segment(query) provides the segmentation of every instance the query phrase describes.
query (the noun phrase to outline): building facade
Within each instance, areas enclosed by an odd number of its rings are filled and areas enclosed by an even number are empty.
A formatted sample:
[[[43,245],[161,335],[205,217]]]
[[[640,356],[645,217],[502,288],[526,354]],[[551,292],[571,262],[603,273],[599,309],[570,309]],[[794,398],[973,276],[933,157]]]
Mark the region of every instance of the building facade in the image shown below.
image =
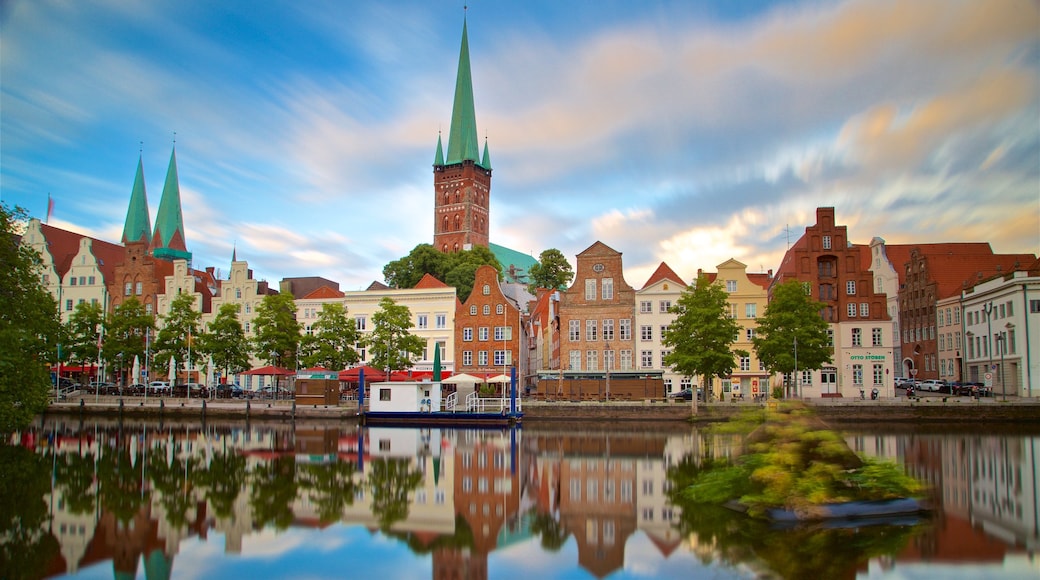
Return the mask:
[[[664,363],[664,358],[671,352],[662,343],[664,331],[674,320],[676,315],[670,309],[679,299],[686,287],[681,278],[666,263],[662,262],[640,290],[636,291],[635,301],[637,306],[634,312],[634,326],[637,337],[639,369],[654,369],[661,372],[666,393],[673,393],[692,386],[695,378],[682,375]]]
[[[493,266],[483,265],[476,269],[473,289],[466,301],[459,306],[455,316],[455,371],[482,377],[504,374],[509,375],[514,366],[520,371],[526,368],[526,360],[522,360],[522,356],[528,353],[520,346],[526,344],[522,339],[525,329],[523,310],[504,293],[500,284],[497,270]]]

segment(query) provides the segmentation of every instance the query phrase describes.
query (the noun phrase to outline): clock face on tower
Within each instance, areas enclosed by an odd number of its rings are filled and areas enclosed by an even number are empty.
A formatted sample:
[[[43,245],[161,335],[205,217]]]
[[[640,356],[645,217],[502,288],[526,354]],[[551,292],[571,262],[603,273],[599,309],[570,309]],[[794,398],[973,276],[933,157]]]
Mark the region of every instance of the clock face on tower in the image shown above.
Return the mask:
[[[600,263],[598,263],[593,266],[593,270],[598,273],[603,271],[604,269],[604,265]]]

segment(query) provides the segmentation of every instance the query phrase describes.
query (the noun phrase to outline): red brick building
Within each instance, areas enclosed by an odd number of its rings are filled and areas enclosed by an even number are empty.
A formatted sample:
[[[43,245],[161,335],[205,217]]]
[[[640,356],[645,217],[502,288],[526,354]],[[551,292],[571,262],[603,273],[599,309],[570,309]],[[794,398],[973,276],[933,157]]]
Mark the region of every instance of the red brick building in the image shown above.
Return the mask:
[[[518,306],[504,295],[499,282],[497,269],[484,264],[477,269],[473,289],[466,301],[459,307],[455,317],[455,372],[484,377],[510,373],[510,368],[524,369],[524,363],[521,359],[521,348],[524,323],[522,313]]]

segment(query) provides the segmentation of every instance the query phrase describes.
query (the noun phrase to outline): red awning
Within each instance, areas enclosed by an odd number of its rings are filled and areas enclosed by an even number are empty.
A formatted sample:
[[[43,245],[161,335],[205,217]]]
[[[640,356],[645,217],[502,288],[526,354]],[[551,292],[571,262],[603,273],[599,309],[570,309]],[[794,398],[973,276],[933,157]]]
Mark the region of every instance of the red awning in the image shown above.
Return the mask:
[[[271,365],[247,371],[239,374],[246,375],[273,376],[291,376],[296,374],[294,371],[287,369]]]
[[[345,382],[357,382],[359,379],[359,373],[363,368],[366,382],[381,381],[385,380],[385,373],[371,366],[364,365],[358,367],[350,368],[339,372],[338,380]]]

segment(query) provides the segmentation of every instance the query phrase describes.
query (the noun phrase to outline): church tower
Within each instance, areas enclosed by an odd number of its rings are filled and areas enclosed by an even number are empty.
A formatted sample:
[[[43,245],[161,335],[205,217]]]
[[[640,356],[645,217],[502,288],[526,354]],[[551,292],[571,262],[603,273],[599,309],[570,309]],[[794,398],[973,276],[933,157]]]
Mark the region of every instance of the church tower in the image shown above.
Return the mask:
[[[183,224],[175,150],[172,151],[168,170],[156,219],[154,233],[152,239],[152,252],[155,257],[166,260],[185,259],[190,263],[192,254],[187,251]]]
[[[481,159],[476,124],[466,22],[464,18],[462,38],[447,153],[445,158],[440,135],[438,135],[434,166],[435,212],[434,247],[445,253],[489,245],[489,201],[492,169],[486,140]]]

